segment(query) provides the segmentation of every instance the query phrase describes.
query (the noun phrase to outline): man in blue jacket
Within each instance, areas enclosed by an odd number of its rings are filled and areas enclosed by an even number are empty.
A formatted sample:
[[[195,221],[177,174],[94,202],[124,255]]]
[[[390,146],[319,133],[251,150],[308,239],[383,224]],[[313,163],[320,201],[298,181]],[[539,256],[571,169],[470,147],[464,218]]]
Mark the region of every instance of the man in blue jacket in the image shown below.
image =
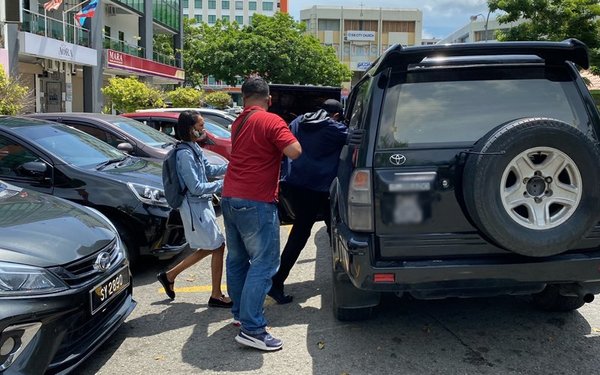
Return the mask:
[[[278,304],[285,304],[293,301],[293,296],[284,294],[284,283],[310,236],[313,224],[322,216],[326,224],[328,234],[330,226],[329,188],[337,172],[339,156],[342,148],[346,143],[348,133],[347,128],[343,123],[339,122],[343,117],[343,107],[339,101],[332,99],[328,99],[323,104],[320,110],[302,115],[291,122],[290,129],[301,145],[303,152],[301,156],[294,160],[287,158],[284,163],[282,174],[281,190],[290,201],[295,215],[295,219],[286,244],[282,253],[279,270],[272,278],[273,283],[268,295],[274,299]]]

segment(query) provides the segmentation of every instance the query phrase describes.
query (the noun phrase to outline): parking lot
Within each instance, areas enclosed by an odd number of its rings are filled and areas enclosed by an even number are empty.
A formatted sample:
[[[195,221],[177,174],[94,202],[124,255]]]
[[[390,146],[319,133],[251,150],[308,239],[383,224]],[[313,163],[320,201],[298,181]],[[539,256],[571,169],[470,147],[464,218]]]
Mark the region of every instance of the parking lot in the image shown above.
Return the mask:
[[[276,305],[268,297],[265,307],[271,333],[284,340],[284,350],[268,353],[239,346],[234,340],[237,330],[231,323],[231,315],[227,309],[208,308],[210,274],[207,259],[180,275],[176,283],[177,298],[170,303],[155,278],[156,272],[171,262],[148,262],[134,276],[134,296],[139,305],[116,334],[74,372],[80,374],[165,374],[222,373],[301,374],[591,374],[600,372],[600,318],[598,312],[599,302],[595,301],[572,313],[546,313],[533,309],[526,297],[507,297],[461,300],[418,301],[409,299],[385,298],[375,319],[363,322],[345,323],[336,321],[331,313],[330,266],[328,242],[324,226],[320,222],[313,230],[313,235],[290,276],[286,291],[296,297],[290,305]],[[281,226],[282,247],[290,227]]]

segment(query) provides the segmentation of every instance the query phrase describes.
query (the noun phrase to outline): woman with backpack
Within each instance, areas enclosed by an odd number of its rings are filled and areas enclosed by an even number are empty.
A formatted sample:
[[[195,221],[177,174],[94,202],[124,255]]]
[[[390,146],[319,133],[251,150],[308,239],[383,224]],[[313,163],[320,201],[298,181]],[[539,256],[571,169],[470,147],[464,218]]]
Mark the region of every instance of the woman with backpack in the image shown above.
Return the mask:
[[[196,111],[185,111],[180,114],[175,130],[177,138],[181,141],[167,158],[173,154],[176,160],[175,166],[176,172],[184,197],[179,209],[184,228],[186,240],[191,248],[196,250],[166,272],[161,272],[156,276],[170,299],[175,299],[174,283],[177,276],[183,271],[207,256],[211,255],[212,291],[207,305],[213,307],[221,307],[228,308],[232,306],[231,299],[223,294],[221,288],[225,242],[224,237],[216,221],[216,216],[212,203],[212,194],[222,191],[223,179],[208,182],[208,177],[223,175],[228,165],[216,166],[209,164],[197,142],[204,130],[204,118]]]

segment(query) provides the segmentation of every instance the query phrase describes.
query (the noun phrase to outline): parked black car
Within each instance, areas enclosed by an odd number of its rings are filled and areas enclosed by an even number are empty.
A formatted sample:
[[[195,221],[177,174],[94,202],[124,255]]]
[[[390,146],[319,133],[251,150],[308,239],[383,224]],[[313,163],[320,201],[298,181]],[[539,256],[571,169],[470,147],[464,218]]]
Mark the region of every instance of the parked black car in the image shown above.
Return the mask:
[[[153,255],[163,258],[171,257],[182,251],[186,245],[179,213],[169,208],[162,189],[162,165],[125,154],[111,146],[83,132],[65,125],[26,117],[0,117],[0,179],[22,187],[57,196],[97,209],[109,218],[117,228],[130,253],[130,259],[142,255]]]
[[[121,116],[107,114],[89,113],[36,113],[28,116],[32,117],[62,123],[83,131],[133,156],[144,158],[151,161],[162,162],[171,148],[176,143],[176,139],[151,127],[146,126],[137,121]],[[212,151],[207,150],[203,153],[211,164],[220,165],[228,163],[227,159]]]
[[[600,154],[598,148],[600,116],[576,66],[588,68],[588,50],[581,42],[572,39],[564,42],[524,42],[486,43],[390,48],[372,65],[351,93],[347,110],[349,128],[354,132],[364,132],[362,141],[343,150],[338,175],[331,188],[334,312],[339,320],[368,318],[379,302],[381,292],[405,293],[420,299],[518,294],[533,296],[534,303],[543,309],[565,311],[579,308],[600,292],[600,227],[598,223],[600,199]]]
[[[106,217],[97,211],[65,200],[28,190],[0,181],[0,374],[51,374],[68,372],[83,361],[117,330],[137,304],[132,298],[132,283],[126,251],[115,228]],[[8,157],[1,149],[0,158]]]

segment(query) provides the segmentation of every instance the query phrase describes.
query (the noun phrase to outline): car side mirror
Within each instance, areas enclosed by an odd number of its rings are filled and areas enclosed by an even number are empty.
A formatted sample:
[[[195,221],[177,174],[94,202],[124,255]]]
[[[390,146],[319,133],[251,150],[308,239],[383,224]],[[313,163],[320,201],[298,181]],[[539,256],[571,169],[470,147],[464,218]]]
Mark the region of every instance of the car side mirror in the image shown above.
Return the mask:
[[[119,150],[129,154],[133,152],[134,148],[130,143],[126,142],[122,142],[117,145],[117,149],[119,149]]]
[[[37,161],[28,162],[21,164],[17,169],[18,176],[35,178],[42,180],[45,179],[46,174],[48,167],[46,163]]]
[[[44,175],[47,170],[47,164],[43,162],[33,161],[29,162],[28,162],[21,164],[20,168],[26,172],[32,175]]]

